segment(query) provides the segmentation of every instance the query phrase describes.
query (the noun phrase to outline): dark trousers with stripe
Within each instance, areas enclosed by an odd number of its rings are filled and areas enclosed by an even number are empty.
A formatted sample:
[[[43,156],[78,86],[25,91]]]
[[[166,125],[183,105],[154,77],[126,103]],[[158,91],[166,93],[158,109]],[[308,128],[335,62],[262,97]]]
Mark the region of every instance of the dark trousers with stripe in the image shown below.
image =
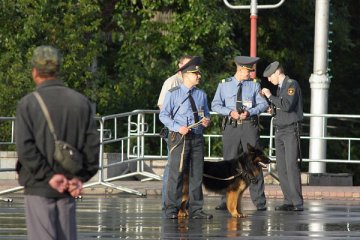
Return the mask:
[[[260,139],[258,125],[256,122],[250,121],[243,121],[242,124],[238,124],[234,126],[228,123],[223,131],[223,156],[224,160],[230,160],[235,158],[239,156],[241,152],[241,148],[243,151],[247,151],[247,145],[248,143],[254,147],[260,148]],[[263,173],[262,170],[257,178],[255,183],[251,183],[249,187],[251,199],[254,204],[257,208],[261,208],[265,207],[266,203],[266,199],[264,191],[264,180]],[[221,200],[221,203],[227,203],[224,195]]]
[[[295,205],[303,205],[303,200],[301,182],[300,170],[297,162],[299,153],[298,140],[296,125],[291,125],[284,128],[275,128],[275,136],[276,158],[277,169],[280,182],[280,186],[282,190],[284,197],[284,204]]]
[[[190,215],[202,209],[204,201],[203,202],[202,180],[203,174],[204,152],[204,139],[202,135],[194,135],[191,137],[182,137],[180,133],[171,132],[169,136],[169,144],[171,161],[169,163],[169,173],[167,185],[166,204],[165,214],[170,214],[177,213],[180,207],[182,198],[183,178],[183,170],[188,167],[189,170],[189,213]],[[183,167],[180,167],[181,163]]]

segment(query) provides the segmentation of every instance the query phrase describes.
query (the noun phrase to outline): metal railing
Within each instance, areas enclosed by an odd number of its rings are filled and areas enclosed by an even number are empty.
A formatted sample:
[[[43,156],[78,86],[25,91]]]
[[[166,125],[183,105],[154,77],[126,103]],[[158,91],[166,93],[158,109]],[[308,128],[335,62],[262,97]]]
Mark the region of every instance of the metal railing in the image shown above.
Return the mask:
[[[146,169],[146,165],[145,161],[152,161],[165,160],[167,157],[166,144],[159,136],[159,132],[163,125],[161,123],[158,118],[159,110],[136,110],[131,112],[112,115],[96,118],[99,126],[100,138],[99,173],[98,171],[97,181],[86,184],[83,187],[88,187],[96,185],[101,185],[141,196],[145,194],[136,190],[116,185],[110,182],[116,180],[137,176],[143,178],[142,181],[153,179],[161,181],[162,177]],[[325,136],[315,138],[321,141],[325,141],[329,144],[334,141],[339,142],[346,157],[338,158],[317,159],[315,160],[309,159],[307,151],[303,151],[303,162],[319,161],[330,163],[360,163],[360,159],[354,159],[353,149],[360,147],[360,138],[347,136],[335,136],[336,131],[331,131],[348,125],[343,123],[360,123],[360,115],[320,114],[305,114],[303,123],[305,132],[301,137],[302,141],[302,149],[308,149],[310,137],[307,132],[307,127],[309,127],[310,118],[314,117],[321,118],[324,122],[327,129],[323,131]],[[222,144],[221,140],[220,127],[214,124],[204,133],[205,141],[205,160],[210,161],[217,161],[222,159],[221,152],[221,148]],[[269,114],[264,113],[260,115],[260,124],[264,126],[263,130],[261,131],[260,138],[270,158],[275,162],[274,131],[272,119]],[[0,147],[3,145],[14,145],[16,140],[14,136],[15,130],[14,117],[0,117]],[[124,164],[131,165],[133,168],[131,172],[124,173],[114,177],[105,176],[106,170]],[[105,162],[104,155],[109,152],[114,152],[119,153],[119,157],[114,163]],[[0,192],[0,195],[20,190],[21,186]],[[15,168],[0,168],[0,172],[9,171],[15,171]],[[211,112],[211,118],[216,120],[218,114]],[[271,166],[267,171],[271,174]]]

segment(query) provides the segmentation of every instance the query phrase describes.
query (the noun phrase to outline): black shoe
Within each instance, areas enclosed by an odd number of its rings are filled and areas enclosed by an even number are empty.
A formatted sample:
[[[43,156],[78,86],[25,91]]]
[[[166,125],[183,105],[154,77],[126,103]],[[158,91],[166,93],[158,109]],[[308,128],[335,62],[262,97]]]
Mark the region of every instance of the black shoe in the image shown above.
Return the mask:
[[[216,209],[214,210],[227,210],[227,208],[226,203],[222,203],[220,204],[214,208]]]
[[[266,206],[262,206],[264,207],[259,207],[258,206],[257,211],[266,211],[267,210]]]
[[[304,210],[303,205],[296,205],[293,207],[293,211],[303,211]]]
[[[289,204],[285,204],[275,207],[275,210],[278,211],[292,211],[294,210],[294,206]]]
[[[191,213],[191,218],[194,219],[209,219],[213,218],[213,215],[205,213],[206,212],[200,211],[198,211],[196,212],[192,214]]]

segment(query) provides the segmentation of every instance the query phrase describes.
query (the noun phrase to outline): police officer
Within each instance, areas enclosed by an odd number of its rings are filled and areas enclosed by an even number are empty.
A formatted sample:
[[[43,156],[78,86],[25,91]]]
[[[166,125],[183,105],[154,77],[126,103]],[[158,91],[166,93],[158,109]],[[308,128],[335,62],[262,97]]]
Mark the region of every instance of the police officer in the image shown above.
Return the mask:
[[[283,67],[276,60],[266,68],[263,74],[273,85],[278,85],[278,92],[276,97],[272,95],[269,89],[263,87],[262,92],[276,108],[273,120],[276,132],[275,133],[276,159],[280,183],[281,188],[284,196],[284,204],[276,207],[275,210],[286,211],[303,211],[303,200],[301,184],[300,170],[298,166],[297,161],[299,154],[299,134],[300,122],[303,118],[303,106],[301,90],[297,81],[292,79],[285,75]]]
[[[157,104],[160,110],[161,110],[166,93],[172,88],[180,85],[183,81],[181,71],[177,71],[174,75],[165,80],[162,87],[158,100]],[[169,155],[169,148],[168,151],[168,160],[165,166],[163,174],[162,196],[162,198],[161,203],[162,209],[165,209],[165,205],[166,197],[165,198],[166,193],[168,177],[169,169],[169,164],[170,160]],[[188,55],[184,55],[186,56],[181,57],[179,61],[178,66],[179,69],[187,63],[192,59],[192,56]],[[167,138],[165,141],[167,142]]]
[[[170,151],[169,174],[168,179],[166,199],[165,214],[167,218],[174,219],[178,217],[178,212],[181,206],[183,183],[183,176],[182,172],[187,165],[189,169],[189,196],[188,209],[190,218],[209,219],[213,216],[202,211],[203,203],[202,178],[203,174],[204,150],[204,146],[203,129],[209,125],[210,121],[210,116],[206,92],[195,87],[200,82],[201,75],[199,67],[201,60],[199,56],[194,58],[178,70],[182,71],[183,81],[181,85],[169,90],[165,97],[159,117],[162,123],[170,130],[168,142]]]
[[[260,140],[258,124],[258,115],[263,112],[268,108],[268,104],[266,100],[260,93],[260,84],[250,77],[250,72],[254,70],[254,64],[260,60],[256,57],[238,56],[234,58],[236,65],[236,71],[235,76],[225,79],[219,84],[212,103],[212,110],[223,116],[222,128],[223,132],[223,156],[224,160],[228,160],[235,159],[239,154],[241,144],[243,151],[247,151],[247,144],[260,148]],[[261,170],[261,174],[257,178],[255,183],[250,183],[250,193],[252,201],[258,210],[262,211],[266,210],[266,199],[264,191],[264,183],[263,174]],[[214,209],[221,210],[227,210],[225,196],[223,196],[220,204]]]

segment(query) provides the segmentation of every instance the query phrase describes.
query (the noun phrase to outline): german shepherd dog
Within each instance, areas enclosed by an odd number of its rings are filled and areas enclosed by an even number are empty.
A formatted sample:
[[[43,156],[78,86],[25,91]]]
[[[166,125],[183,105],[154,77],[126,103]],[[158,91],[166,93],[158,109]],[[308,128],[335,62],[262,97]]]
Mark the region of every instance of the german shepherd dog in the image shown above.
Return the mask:
[[[203,184],[207,190],[218,193],[226,193],[226,198],[227,208],[232,217],[239,218],[247,217],[241,212],[241,199],[244,192],[247,189],[251,182],[254,182],[256,178],[260,173],[263,167],[270,163],[270,159],[260,150],[255,148],[249,144],[247,145],[248,151],[243,153],[237,158],[230,160],[215,162],[204,161],[204,165]],[[186,217],[188,214],[186,210],[186,207],[188,199],[188,171],[184,171],[184,180],[182,202],[178,215],[178,217]]]

